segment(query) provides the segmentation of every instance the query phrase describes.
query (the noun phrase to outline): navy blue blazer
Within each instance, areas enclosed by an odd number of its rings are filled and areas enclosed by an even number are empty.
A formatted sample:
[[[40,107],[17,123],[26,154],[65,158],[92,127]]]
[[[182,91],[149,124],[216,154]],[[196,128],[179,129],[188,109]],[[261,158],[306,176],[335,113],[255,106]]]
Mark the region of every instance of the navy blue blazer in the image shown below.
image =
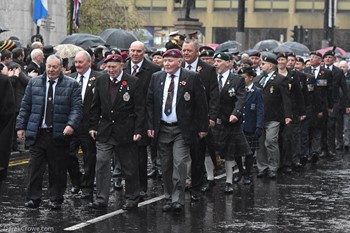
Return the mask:
[[[263,94],[262,89],[259,88],[253,84],[253,87],[246,95],[244,108],[243,106],[243,122],[242,127],[244,132],[253,133],[256,131],[256,128],[263,128],[264,120],[264,105]]]

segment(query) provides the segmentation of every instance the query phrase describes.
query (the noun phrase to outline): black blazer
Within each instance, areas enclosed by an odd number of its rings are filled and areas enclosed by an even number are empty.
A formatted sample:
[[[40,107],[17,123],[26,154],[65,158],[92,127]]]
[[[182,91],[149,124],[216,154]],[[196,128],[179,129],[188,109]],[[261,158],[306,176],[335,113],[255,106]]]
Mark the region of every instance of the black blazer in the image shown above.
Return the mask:
[[[219,101],[219,93],[217,77],[216,71],[215,67],[199,59],[198,62],[197,66],[195,70],[199,74],[199,78],[205,88],[205,91],[208,105],[209,119],[215,121],[216,121],[218,109]],[[185,67],[185,62],[183,62],[181,67]]]
[[[222,122],[222,124],[229,126],[242,124],[242,113],[245,101],[246,92],[245,87],[245,81],[241,76],[235,75],[230,72],[229,71],[229,75],[220,93],[218,117],[218,120]],[[229,122],[230,115],[235,115],[239,120],[238,122],[232,123]]]
[[[350,106],[349,105],[348,89],[347,88],[345,76],[343,71],[339,68],[333,65],[332,71],[333,81],[333,93],[334,107],[333,111],[331,115],[335,117],[339,114],[339,110],[342,108],[345,108],[340,105],[341,104],[346,107]]]
[[[106,142],[113,136],[119,145],[133,142],[133,134],[141,134],[144,122],[144,104],[143,97],[137,93],[139,92],[138,78],[125,73],[123,73],[119,90],[115,100],[112,100],[110,96],[109,86],[111,83],[108,73],[96,79],[95,88],[91,109],[90,126],[90,130],[97,130],[97,136],[96,140],[100,142]]]
[[[161,67],[153,63],[145,58],[140,68],[139,67],[139,72],[138,72],[134,75],[139,78],[139,89],[138,89],[140,94],[145,101],[146,98],[148,89],[151,78],[154,73],[160,71]],[[141,132],[142,137],[140,141],[137,143],[140,145],[149,145],[150,141],[150,139],[147,135],[147,128],[146,123],[143,127],[142,134]],[[125,71],[128,75],[132,73],[131,66],[131,61],[130,60],[125,63],[124,73]],[[147,115],[145,111],[144,116]],[[144,108],[145,110],[146,112],[146,108]]]
[[[96,71],[92,70],[91,71],[86,90],[84,97],[83,104],[83,117],[79,125],[79,127],[75,132],[79,134],[82,133],[88,133],[89,129],[90,121],[90,112],[95,86],[96,79],[102,75],[102,74]],[[71,77],[77,80],[77,78],[81,76],[77,72],[70,74],[70,78]]]
[[[334,104],[333,93],[333,79],[331,71],[321,66],[318,74],[316,78],[315,76],[316,82],[316,86],[319,91],[321,98],[322,106],[324,114],[328,115],[328,111],[327,108],[332,109]],[[313,75],[312,71],[312,67],[306,67],[304,70],[305,73]]]
[[[208,110],[204,88],[201,84],[198,75],[194,72],[181,68],[177,93],[176,112],[179,126],[183,137],[186,144],[191,144],[197,136],[198,132],[208,132]],[[146,101],[147,115],[147,121],[148,129],[155,130],[155,141],[157,141],[161,121],[164,86],[166,75],[167,75],[165,71],[161,71],[153,74],[149,88]],[[197,124],[193,124],[193,122],[197,122]]]
[[[264,122],[274,121],[278,121],[283,123],[285,118],[292,118],[292,108],[289,90],[288,85],[288,79],[281,75],[276,71],[275,71],[272,76],[266,84],[264,89],[259,83],[263,75],[258,76],[254,78],[254,84],[258,87],[263,89],[264,107]]]
[[[40,67],[41,66],[39,66],[35,63],[32,61],[28,64],[26,71],[26,73],[29,73],[33,71],[33,70],[40,75],[43,73]]]
[[[289,87],[291,102],[292,106],[293,120],[295,121],[300,117],[298,116],[306,115],[306,111],[304,97],[303,95],[301,83],[298,72],[294,70],[288,70],[288,73],[287,77],[289,81],[288,87]]]

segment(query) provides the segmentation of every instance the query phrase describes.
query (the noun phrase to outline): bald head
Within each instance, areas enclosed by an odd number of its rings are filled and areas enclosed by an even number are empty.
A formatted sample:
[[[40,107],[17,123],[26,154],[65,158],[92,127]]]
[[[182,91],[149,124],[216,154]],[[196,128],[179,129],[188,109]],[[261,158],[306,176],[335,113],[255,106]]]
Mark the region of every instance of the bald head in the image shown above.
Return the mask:
[[[349,68],[347,61],[343,61],[345,60],[339,62],[339,68],[343,70],[344,74],[346,74],[348,72]]]
[[[138,64],[139,63],[144,59],[145,53],[145,47],[143,43],[139,41],[134,41],[130,46],[129,51],[129,55],[131,60],[134,64]]]

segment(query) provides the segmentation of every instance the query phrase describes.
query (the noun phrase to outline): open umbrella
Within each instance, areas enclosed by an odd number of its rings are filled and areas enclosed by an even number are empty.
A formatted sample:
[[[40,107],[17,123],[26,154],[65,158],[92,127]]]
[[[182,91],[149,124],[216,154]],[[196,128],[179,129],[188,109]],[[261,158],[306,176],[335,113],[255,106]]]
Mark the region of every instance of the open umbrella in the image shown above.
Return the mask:
[[[347,56],[347,52],[343,49],[339,47],[336,47],[335,50],[335,54],[339,56]],[[323,55],[326,51],[331,50],[333,50],[333,47],[330,47],[326,48],[323,49],[317,50],[319,52]]]
[[[279,46],[273,49],[272,48],[272,52],[276,54],[281,53],[292,53],[293,51],[289,48],[286,47],[282,45],[279,45]]]
[[[154,37],[153,36],[148,30],[143,28],[144,29],[135,29],[129,32],[131,32],[137,39],[138,37],[138,40],[142,41],[146,41],[153,40]]]
[[[9,31],[9,29],[4,26],[0,24],[0,33],[7,31]]]
[[[263,40],[258,42],[253,48],[254,50],[265,51],[270,51],[279,46],[281,44],[277,41],[272,39],[266,39],[268,40]]]
[[[129,49],[130,46],[132,42],[139,40],[131,33],[122,29],[117,29],[109,28],[111,29],[107,29],[101,33],[100,34],[101,38],[103,38],[106,42],[106,43],[112,47],[116,47],[122,50]]]
[[[305,56],[309,54],[310,52],[309,48],[303,44],[302,44],[298,42],[285,42],[282,46],[287,48],[291,50],[297,55],[301,56]]]
[[[219,45],[216,49],[215,51],[216,53],[230,50],[237,50],[238,52],[238,47],[242,45],[238,42],[233,40],[229,40],[229,41],[224,42]]]
[[[76,45],[82,47],[95,47],[99,45],[103,45],[107,42],[99,36],[91,34],[79,33],[74,33],[74,34],[64,37],[60,44],[71,44]]]
[[[84,50],[80,47],[72,44],[61,44],[54,47],[54,48],[56,51],[56,53],[54,53],[62,58],[66,58],[75,57],[75,56],[78,52]]]

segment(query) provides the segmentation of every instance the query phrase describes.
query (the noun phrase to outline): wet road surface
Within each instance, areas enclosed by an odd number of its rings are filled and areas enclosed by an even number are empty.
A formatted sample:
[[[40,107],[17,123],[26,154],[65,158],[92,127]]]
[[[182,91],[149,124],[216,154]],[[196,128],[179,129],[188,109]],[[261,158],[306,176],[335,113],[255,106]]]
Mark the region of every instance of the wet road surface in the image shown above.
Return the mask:
[[[3,187],[2,194],[0,198],[0,232],[77,232],[92,233],[123,232],[130,233],[134,232],[195,233],[240,232],[244,233],[267,232],[326,232],[339,233],[350,232],[350,153],[338,153],[334,159],[324,158],[315,165],[308,164],[301,172],[294,172],[290,174],[279,174],[276,181],[265,178],[257,179],[255,173],[253,185],[247,186],[240,183],[234,185],[234,193],[230,195],[224,194],[225,176],[217,177],[216,185],[212,191],[205,194],[200,202],[192,203],[188,192],[184,211],[180,214],[162,212],[163,200],[161,182],[155,179],[149,179],[149,189],[148,196],[145,202],[140,203],[138,210],[126,211],[121,210],[123,202],[123,192],[111,190],[110,205],[106,211],[91,210],[86,207],[88,201],[80,200],[78,195],[69,194],[70,186],[69,184],[61,211],[51,211],[48,206],[47,177],[45,180],[43,194],[43,201],[38,211],[24,208],[26,177],[27,167],[26,160],[21,158],[14,161],[9,169],[8,178]]]

